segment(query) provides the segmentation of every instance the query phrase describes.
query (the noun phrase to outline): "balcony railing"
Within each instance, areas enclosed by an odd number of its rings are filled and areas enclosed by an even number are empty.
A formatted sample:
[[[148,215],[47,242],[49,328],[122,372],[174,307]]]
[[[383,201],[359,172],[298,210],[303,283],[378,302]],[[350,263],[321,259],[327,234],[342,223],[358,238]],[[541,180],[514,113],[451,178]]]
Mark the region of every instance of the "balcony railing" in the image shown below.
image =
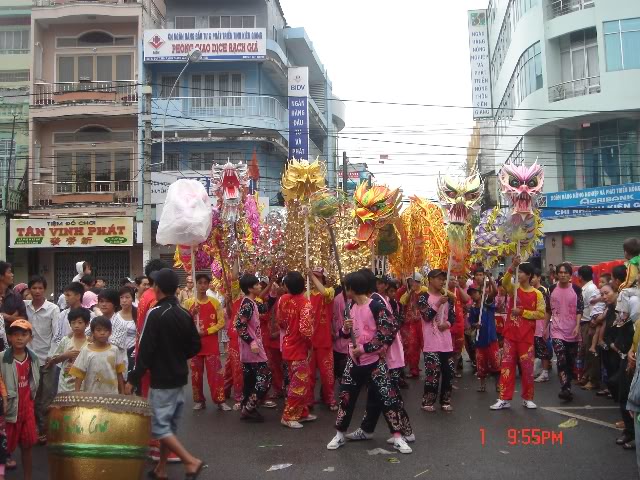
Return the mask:
[[[37,107],[56,105],[67,105],[93,103],[109,103],[130,104],[138,101],[137,84],[135,81],[112,81],[106,82],[92,81],[82,82],[42,83],[36,83],[33,99],[33,105]]]
[[[171,99],[171,104],[168,111],[171,112],[173,105],[178,104],[182,105],[182,114],[187,117],[266,117],[282,122],[286,121],[288,114],[287,110],[276,98],[267,96],[217,96],[213,97],[180,97]],[[164,99],[158,99],[161,101],[167,101]]]
[[[33,206],[43,206],[83,203],[105,204],[109,203],[132,204],[137,202],[137,180],[123,180],[89,181],[82,180],[77,182],[71,181],[56,181],[54,185],[51,181],[45,182],[36,182],[32,185],[33,191]]]
[[[134,0],[33,0],[33,7],[42,7],[57,6],[67,4],[95,4],[99,3],[104,4],[129,4],[142,3],[142,1]]]
[[[595,7],[595,0],[551,0],[548,7],[549,9],[549,16],[551,19],[585,9]]]
[[[549,88],[549,102],[555,102],[576,97],[600,93],[601,91],[600,80],[600,76],[594,76],[581,79],[560,83]]]

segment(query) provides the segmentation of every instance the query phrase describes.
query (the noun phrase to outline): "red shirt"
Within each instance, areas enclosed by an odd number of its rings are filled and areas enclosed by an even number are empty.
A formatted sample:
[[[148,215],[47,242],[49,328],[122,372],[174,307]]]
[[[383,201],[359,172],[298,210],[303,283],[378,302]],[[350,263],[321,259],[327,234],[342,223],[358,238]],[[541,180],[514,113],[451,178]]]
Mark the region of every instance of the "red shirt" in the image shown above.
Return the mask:
[[[503,336],[511,341],[524,342],[530,344],[534,344],[534,337],[536,322],[536,318],[532,318],[532,313],[537,312],[539,299],[543,296],[536,288],[529,291],[525,291],[518,287],[517,303],[519,308],[523,309],[523,314],[515,320],[512,317],[511,312],[513,308],[513,297],[508,297],[507,316],[503,330]],[[544,318],[544,299],[542,299],[543,307],[540,318]]]
[[[228,329],[229,343],[229,347],[235,350],[235,351],[239,351],[239,339],[237,331],[233,324],[233,320],[237,317],[239,310],[243,297],[240,297],[233,302],[231,308],[231,312],[230,325]]]
[[[137,356],[138,345],[140,337],[143,331],[146,320],[147,315],[149,311],[157,302],[156,296],[154,291],[151,287],[144,292],[140,298],[138,303],[137,316],[137,333],[138,331],[136,342],[136,354]]]
[[[33,400],[31,396],[30,380],[31,372],[31,360],[28,354],[27,354],[25,359],[21,362],[14,357],[14,360],[16,367],[18,383],[18,405],[20,411],[26,411],[23,409],[33,409]]]
[[[312,306],[309,300],[305,298],[304,294],[295,295],[285,294],[280,299],[278,303],[277,319],[280,326],[285,329],[285,333],[282,345],[282,355],[284,360],[293,361],[306,359],[310,348],[312,344],[313,327]]]
[[[275,320],[276,311],[275,302],[270,307],[267,313],[261,314],[259,315],[263,346],[266,348],[270,348],[279,349],[280,345],[279,336],[279,330],[276,322],[271,320]]]
[[[455,321],[450,330],[451,335],[455,337],[463,334],[465,329],[464,312],[463,303],[462,303],[460,291],[457,288],[455,291],[455,305],[454,309],[455,313]]]
[[[209,297],[203,303],[191,297],[185,301],[184,308],[188,310],[193,317],[199,332],[203,331],[207,334],[201,337],[201,349],[198,355],[201,356],[220,355],[219,348],[218,331],[224,327],[224,315],[220,303],[214,298]]]
[[[331,288],[325,288],[326,294],[323,295],[318,292],[312,292],[310,300],[314,318],[312,343],[314,348],[321,348],[330,349],[333,345],[333,341],[331,329],[333,314],[333,299],[335,295],[335,291]]]

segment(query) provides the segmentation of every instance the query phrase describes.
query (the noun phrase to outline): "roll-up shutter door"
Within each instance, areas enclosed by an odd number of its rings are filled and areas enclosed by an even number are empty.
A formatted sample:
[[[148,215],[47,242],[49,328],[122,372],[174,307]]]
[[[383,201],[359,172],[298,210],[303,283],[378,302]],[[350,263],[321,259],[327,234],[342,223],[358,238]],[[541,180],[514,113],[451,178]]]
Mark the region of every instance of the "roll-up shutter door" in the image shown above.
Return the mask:
[[[625,240],[630,237],[636,237],[640,238],[640,227],[594,230],[575,232],[568,232],[563,235],[571,235],[574,239],[574,245],[570,247],[563,246],[563,260],[571,262],[574,265],[594,265],[602,262],[620,259],[624,259],[622,245]]]
[[[177,274],[179,278],[180,282],[180,286],[183,287],[186,285],[186,280],[187,274],[183,268],[174,268],[174,270]],[[160,259],[165,262],[169,265],[173,267],[174,263],[174,254],[161,254]],[[211,270],[197,270],[196,275],[200,273],[208,274],[210,278],[212,275]]]

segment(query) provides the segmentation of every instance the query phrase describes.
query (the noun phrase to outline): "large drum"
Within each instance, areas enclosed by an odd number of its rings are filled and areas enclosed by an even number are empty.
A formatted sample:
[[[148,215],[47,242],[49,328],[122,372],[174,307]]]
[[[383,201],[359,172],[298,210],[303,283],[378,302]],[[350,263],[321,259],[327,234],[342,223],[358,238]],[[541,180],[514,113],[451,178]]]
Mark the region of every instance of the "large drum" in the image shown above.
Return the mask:
[[[120,395],[99,395],[81,392],[59,394],[54,400],[49,411],[48,448],[50,480],[132,480],[141,478],[144,469],[151,429],[151,410],[146,400],[140,397]]]

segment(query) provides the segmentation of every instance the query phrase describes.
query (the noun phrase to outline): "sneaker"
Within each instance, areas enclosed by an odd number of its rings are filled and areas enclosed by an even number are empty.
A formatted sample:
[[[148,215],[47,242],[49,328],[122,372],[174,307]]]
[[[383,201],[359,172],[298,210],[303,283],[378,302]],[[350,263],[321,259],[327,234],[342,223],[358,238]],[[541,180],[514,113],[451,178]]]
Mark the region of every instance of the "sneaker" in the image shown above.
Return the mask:
[[[523,400],[522,404],[525,408],[530,409],[537,409],[537,405],[532,401],[528,400]]]
[[[395,437],[393,447],[401,453],[404,454],[408,454],[412,453],[412,450],[407,443],[403,437]]]
[[[435,406],[433,405],[423,405],[422,404],[421,409],[428,412],[435,412],[436,410]]]
[[[317,420],[318,417],[316,415],[310,414],[305,417],[300,418],[299,421],[299,422],[303,423],[305,422],[309,422]]]
[[[403,436],[404,440],[409,443],[415,442],[415,438],[416,438],[414,433],[410,434],[412,435],[407,436]],[[395,440],[395,437],[391,436],[393,437],[388,438],[386,442],[386,443],[390,444],[394,444]]]
[[[449,404],[444,404],[440,406],[443,411],[449,412],[453,411],[453,407]]]
[[[234,411],[238,411],[241,410],[241,404],[242,403],[238,402],[233,405],[233,409]]]
[[[335,437],[331,440],[327,446],[327,449],[332,450],[336,450],[345,444],[345,438],[343,434],[337,433]]]
[[[558,395],[559,398],[567,402],[569,402],[573,400],[573,395],[571,391],[567,389],[563,389]]]
[[[225,403],[221,403],[219,404],[218,405],[218,409],[221,411],[230,411],[233,409]]]
[[[206,407],[204,402],[196,402],[195,404],[194,402],[193,410],[196,411],[205,409],[205,407]]]
[[[507,409],[511,407],[511,405],[509,401],[503,400],[498,400],[495,404],[491,405],[490,408],[492,410],[496,410]]]
[[[540,374],[539,376],[534,379],[534,382],[541,383],[550,381],[549,380],[549,373],[545,370],[543,370]]]
[[[357,428],[356,430],[352,432],[345,435],[345,438],[350,439],[348,440],[354,441],[369,440],[373,438],[373,434],[372,433],[368,433],[361,429],[362,428]]]
[[[182,461],[175,453],[170,451],[168,457],[167,462],[175,464],[176,463],[181,463]]]
[[[281,419],[281,425],[285,426],[292,429],[299,429],[303,428],[303,426],[300,422],[292,420],[288,421],[283,419]]]
[[[266,400],[260,405],[264,407],[264,408],[268,408],[273,409],[271,408],[276,408],[277,406],[276,402],[270,400]]]

